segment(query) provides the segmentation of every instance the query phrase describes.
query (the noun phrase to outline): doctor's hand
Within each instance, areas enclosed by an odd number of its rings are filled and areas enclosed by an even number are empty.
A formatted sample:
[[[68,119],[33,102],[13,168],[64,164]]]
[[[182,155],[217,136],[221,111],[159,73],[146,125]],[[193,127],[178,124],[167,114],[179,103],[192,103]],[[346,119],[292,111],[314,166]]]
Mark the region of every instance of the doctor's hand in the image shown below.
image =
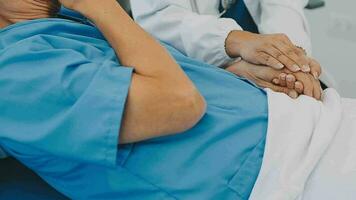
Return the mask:
[[[240,31],[236,30],[231,32],[226,40],[226,44],[225,45],[227,54],[232,58],[241,57],[245,60],[251,63],[261,65],[269,66],[275,69],[281,69],[285,67],[293,72],[301,71],[306,72],[310,72],[310,67],[308,59],[303,50],[295,46],[289,39],[286,35],[282,34],[256,34],[245,31]]]
[[[232,65],[225,69],[237,75],[248,79],[253,82],[257,85],[263,88],[267,88],[271,89],[276,92],[280,92],[286,94],[292,98],[296,98],[302,94],[312,97],[318,100],[321,98],[321,89],[319,81],[314,78],[311,74],[302,72],[298,72],[294,73],[286,69],[279,70],[264,66],[252,64],[243,60]],[[284,78],[284,83],[280,82],[283,80]],[[283,84],[285,86],[280,86]]]

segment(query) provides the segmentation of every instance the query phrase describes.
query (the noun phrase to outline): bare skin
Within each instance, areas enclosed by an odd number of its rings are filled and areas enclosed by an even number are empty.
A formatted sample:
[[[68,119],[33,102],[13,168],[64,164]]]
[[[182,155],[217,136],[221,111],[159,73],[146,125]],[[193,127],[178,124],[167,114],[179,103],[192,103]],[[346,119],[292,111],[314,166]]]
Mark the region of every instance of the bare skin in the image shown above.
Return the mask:
[[[131,19],[115,0],[78,0],[73,3],[69,1],[62,1],[66,6],[82,13],[93,21],[106,37],[116,52],[123,65],[132,67],[136,70],[133,75],[124,116],[120,132],[120,143],[130,143],[167,135],[180,133],[191,128],[201,119],[205,112],[206,104],[204,99],[184,72],[166,50],[155,40],[138,26]],[[13,23],[38,18],[49,17],[54,5],[48,0],[0,0],[1,21]],[[123,25],[125,29],[118,28],[118,26],[112,26],[113,23],[118,23]],[[3,28],[8,23],[2,23]],[[30,7],[31,11],[25,13]],[[139,44],[136,38],[140,38]]]
[[[304,72],[310,72],[310,67],[307,58],[302,50],[294,46],[287,36],[283,34],[256,34],[245,31],[236,31],[231,32],[228,37],[226,41],[226,50],[227,54],[231,57],[237,57],[241,56],[245,60],[251,63],[264,65],[272,67],[276,69],[281,69],[285,67],[289,69],[290,71],[295,72],[302,70]]]
[[[281,69],[285,68],[292,72],[296,72],[301,71],[313,75],[315,79],[318,79],[321,74],[321,66],[316,60],[309,58],[304,50],[295,46],[285,34],[256,34],[245,31],[239,31],[235,30],[229,34],[225,44],[227,53],[231,58],[241,57],[245,60],[253,64],[269,66],[275,69]],[[295,84],[291,80],[289,84]],[[285,84],[280,86],[286,86]]]
[[[12,23],[6,20],[1,17],[0,18],[0,28],[3,28],[10,25]]]
[[[235,63],[227,68],[225,69],[239,76],[244,77],[250,80],[255,83],[259,86],[265,88],[269,88],[274,91],[284,93],[288,95],[292,98],[297,98],[301,94],[309,96],[319,100],[321,99],[321,91],[320,82],[311,75],[303,72],[291,72],[287,69],[278,70],[265,66],[256,65],[242,60],[242,61]],[[287,82],[286,79],[292,79]],[[280,80],[284,80],[283,84]],[[285,86],[279,86],[281,85],[287,85]]]
[[[57,1],[45,0],[12,0],[14,1],[8,0],[2,0],[0,3],[0,22],[3,26],[27,20],[43,18],[49,18],[52,14],[57,12],[59,8],[59,4]]]

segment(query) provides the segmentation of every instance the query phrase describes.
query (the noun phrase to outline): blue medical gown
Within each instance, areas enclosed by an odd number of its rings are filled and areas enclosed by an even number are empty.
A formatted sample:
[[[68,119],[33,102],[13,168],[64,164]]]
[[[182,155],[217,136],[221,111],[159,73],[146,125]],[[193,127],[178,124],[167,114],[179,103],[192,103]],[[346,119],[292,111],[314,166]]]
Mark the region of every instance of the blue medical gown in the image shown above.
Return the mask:
[[[118,199],[133,200],[182,199],[204,200],[211,199],[248,199],[260,169],[262,161],[268,120],[267,101],[265,92],[247,81],[225,71],[188,58],[173,48],[166,46],[206,99],[208,104],[207,113],[195,127],[179,135],[158,138],[128,145],[118,145],[118,136],[133,70],[129,67],[121,66],[112,49],[96,28],[61,19],[42,19],[15,24],[0,31],[0,144],[6,152],[26,165],[59,191],[73,199]]]

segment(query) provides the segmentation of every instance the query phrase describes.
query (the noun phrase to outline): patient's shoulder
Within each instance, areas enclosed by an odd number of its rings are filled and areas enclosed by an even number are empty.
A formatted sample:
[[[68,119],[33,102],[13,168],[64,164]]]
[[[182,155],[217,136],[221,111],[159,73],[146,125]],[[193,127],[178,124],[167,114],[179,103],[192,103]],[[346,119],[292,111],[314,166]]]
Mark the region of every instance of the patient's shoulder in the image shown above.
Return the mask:
[[[0,31],[0,49],[2,56],[0,58],[1,62],[11,58],[13,60],[20,60],[31,55],[36,58],[37,61],[44,60],[49,60],[50,58],[74,60],[79,57],[83,58],[87,62],[101,63],[108,60],[115,62],[117,61],[114,51],[99,31],[94,27],[77,23],[69,20],[59,19],[41,19],[39,20],[27,21],[12,25]]]
[[[40,35],[42,36],[44,35],[49,36],[56,37],[56,40],[65,39],[71,39],[79,41],[81,40],[87,42],[97,42],[106,43],[105,39],[98,29],[94,27],[87,25],[78,23],[74,21],[56,18],[47,18],[43,19],[31,20],[14,24],[0,30],[0,48],[5,48],[10,45],[16,43],[20,42],[24,40],[30,40]]]

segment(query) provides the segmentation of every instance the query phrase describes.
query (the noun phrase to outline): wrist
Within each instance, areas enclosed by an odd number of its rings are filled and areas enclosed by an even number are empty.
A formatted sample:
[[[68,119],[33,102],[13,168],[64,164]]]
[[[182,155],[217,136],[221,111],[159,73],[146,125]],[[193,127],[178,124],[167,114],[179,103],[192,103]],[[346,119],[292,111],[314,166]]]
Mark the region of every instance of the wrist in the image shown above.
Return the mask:
[[[246,62],[240,58],[238,58],[238,59],[226,68],[224,69],[226,70],[241,77],[245,74],[244,69],[244,68],[246,64]]]
[[[225,41],[225,50],[227,55],[232,58],[239,57],[240,55],[239,48],[237,47],[239,44],[238,38],[237,37],[239,33],[239,31],[237,30],[232,30],[228,35]]]
[[[232,31],[231,31],[226,40],[226,52],[229,56],[233,58],[240,57],[241,55],[241,51],[244,47],[244,45],[245,41],[249,41],[252,36],[254,34],[246,31],[238,30],[234,30]]]
[[[257,34],[246,31],[238,30],[234,30],[232,31],[231,31],[226,40],[225,46],[226,48],[226,52],[230,57],[234,58],[239,57],[243,57],[241,52],[242,52],[243,49],[249,48],[250,45],[246,44],[251,42],[249,41],[254,41],[257,39],[256,36]]]

